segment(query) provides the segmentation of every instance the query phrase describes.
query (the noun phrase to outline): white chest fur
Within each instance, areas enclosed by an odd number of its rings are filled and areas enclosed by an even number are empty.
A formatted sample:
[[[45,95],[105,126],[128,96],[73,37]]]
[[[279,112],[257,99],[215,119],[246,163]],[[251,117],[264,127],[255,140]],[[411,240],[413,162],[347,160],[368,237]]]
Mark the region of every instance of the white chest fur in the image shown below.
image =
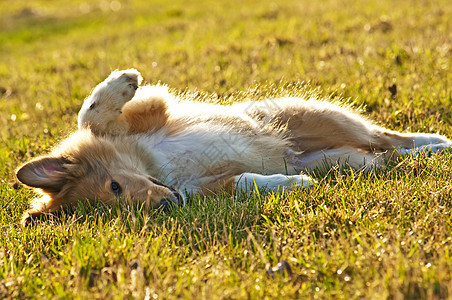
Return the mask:
[[[149,135],[141,135],[139,144],[144,147],[154,159],[159,174],[154,174],[160,179],[166,183],[191,192],[196,193],[203,182],[212,180],[212,177],[221,176],[222,172],[226,172],[230,166],[243,166],[243,170],[237,170],[241,173],[246,171],[257,172],[263,174],[286,173],[283,155],[284,151],[284,145],[279,149],[267,149],[261,140],[254,139],[247,135],[233,131],[223,126],[208,126],[204,124],[192,125],[178,135],[168,136],[162,132]]]

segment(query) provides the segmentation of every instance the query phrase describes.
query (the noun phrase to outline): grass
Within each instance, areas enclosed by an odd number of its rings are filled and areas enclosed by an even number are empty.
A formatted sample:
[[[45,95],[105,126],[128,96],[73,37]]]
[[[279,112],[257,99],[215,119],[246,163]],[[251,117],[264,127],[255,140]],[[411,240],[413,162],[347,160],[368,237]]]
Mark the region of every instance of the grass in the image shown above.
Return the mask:
[[[446,299],[452,297],[452,204],[452,153],[407,158],[378,173],[362,174],[340,169],[316,177],[320,183],[311,189],[295,191],[283,196],[263,194],[248,198],[228,195],[195,199],[193,205],[168,212],[151,211],[119,204],[113,207],[88,207],[84,204],[56,219],[49,219],[33,227],[21,228],[19,219],[33,193],[15,183],[14,170],[19,164],[45,152],[76,128],[76,115],[85,95],[113,69],[134,67],[140,70],[148,82],[164,82],[178,91],[200,91],[208,101],[238,101],[253,94],[258,100],[277,93],[298,93],[306,88],[305,82],[326,97],[342,97],[362,108],[366,115],[391,129],[442,133],[451,136],[452,128],[451,56],[452,4],[447,0],[424,1],[303,1],[287,0],[275,2],[235,1],[99,1],[0,1],[0,42],[0,298],[214,298],[299,298]],[[284,260],[291,266],[292,276],[267,276],[266,269]],[[397,93],[388,90],[395,84]]]

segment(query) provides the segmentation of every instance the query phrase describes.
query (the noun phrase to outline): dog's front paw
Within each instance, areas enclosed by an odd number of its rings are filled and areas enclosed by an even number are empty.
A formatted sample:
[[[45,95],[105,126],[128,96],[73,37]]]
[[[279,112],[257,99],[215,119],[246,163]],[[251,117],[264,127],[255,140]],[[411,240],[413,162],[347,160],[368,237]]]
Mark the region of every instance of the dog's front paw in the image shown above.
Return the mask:
[[[115,134],[127,132],[128,128],[127,125],[117,121],[120,114],[125,103],[129,101],[133,98],[138,87],[142,80],[140,73],[134,69],[120,71],[116,70],[109,75],[104,81],[97,85],[89,97],[86,98],[78,116],[78,122],[79,128],[89,128],[94,132],[98,132]]]
[[[28,210],[24,212],[21,219],[21,225],[25,227],[29,225],[33,225],[44,216],[44,213],[39,211],[33,210]]]
[[[313,186],[316,181],[312,178],[309,176],[301,174],[302,175],[298,175],[288,176],[288,179],[291,184],[296,187],[300,187],[307,188]]]
[[[306,175],[284,175],[282,174],[264,175],[252,173],[243,173],[235,178],[235,183],[238,190],[246,191],[246,192],[255,190],[255,188],[263,188],[268,191],[278,192],[284,190],[289,190],[293,188],[300,187],[307,188],[314,185],[316,181],[312,178]]]
[[[140,73],[134,69],[129,69],[127,70],[117,70],[112,72],[103,83],[105,84],[104,88],[104,92],[110,93],[116,96],[116,99],[118,106],[122,107],[126,102],[132,99],[142,80]]]
[[[118,70],[112,72],[104,81],[97,85],[90,96],[85,101],[82,110],[93,111],[102,114],[106,114],[114,112],[120,113],[124,104],[132,99],[142,80],[140,73],[134,69],[118,71]]]

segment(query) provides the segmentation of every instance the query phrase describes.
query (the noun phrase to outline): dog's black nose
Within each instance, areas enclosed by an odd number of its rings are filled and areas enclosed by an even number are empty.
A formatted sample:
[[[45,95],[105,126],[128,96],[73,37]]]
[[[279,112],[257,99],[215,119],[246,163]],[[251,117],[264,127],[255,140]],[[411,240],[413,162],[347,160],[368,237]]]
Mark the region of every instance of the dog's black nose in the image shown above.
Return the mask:
[[[176,190],[172,188],[169,188],[173,194],[176,198],[178,202],[179,207],[180,206],[183,206],[183,198],[180,193]]]
[[[177,201],[177,203],[173,203],[172,205],[177,204],[180,206],[183,206],[184,204],[184,199],[178,191],[172,187],[169,186],[152,177],[149,176],[148,179],[152,182],[157,185],[162,186],[170,190],[175,197]],[[173,202],[172,200],[161,200],[167,202],[168,201]],[[165,206],[162,204],[161,202],[162,206]]]
[[[176,203],[170,199],[165,198],[160,201],[160,208],[164,210],[162,211],[169,211],[174,208],[176,207]]]

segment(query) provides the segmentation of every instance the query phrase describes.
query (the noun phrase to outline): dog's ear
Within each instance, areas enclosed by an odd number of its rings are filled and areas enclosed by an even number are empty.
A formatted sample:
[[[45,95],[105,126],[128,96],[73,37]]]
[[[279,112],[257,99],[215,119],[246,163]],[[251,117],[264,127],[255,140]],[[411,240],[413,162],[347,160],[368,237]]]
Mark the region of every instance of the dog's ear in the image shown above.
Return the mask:
[[[24,184],[30,187],[39,188],[47,192],[58,193],[67,182],[68,172],[67,167],[69,163],[66,159],[57,157],[41,157],[27,163],[20,167],[16,172],[17,179]]]

